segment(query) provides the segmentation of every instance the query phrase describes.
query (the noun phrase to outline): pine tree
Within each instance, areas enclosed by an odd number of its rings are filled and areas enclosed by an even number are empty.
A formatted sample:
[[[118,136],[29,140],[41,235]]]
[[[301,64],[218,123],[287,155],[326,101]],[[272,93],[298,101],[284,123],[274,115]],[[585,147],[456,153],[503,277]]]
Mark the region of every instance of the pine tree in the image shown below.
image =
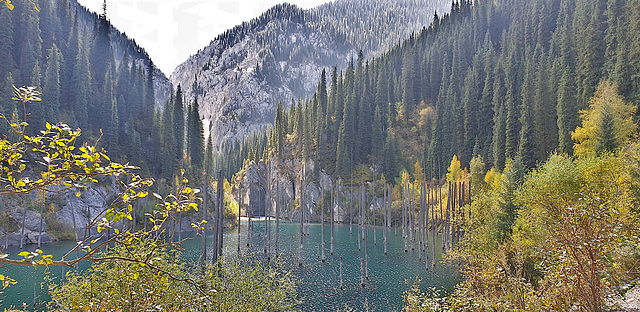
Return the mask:
[[[534,77],[535,73],[534,61],[528,56],[529,61],[527,62],[524,80],[522,88],[522,98],[520,122],[521,126],[519,143],[517,155],[520,159],[526,169],[530,169],[534,168],[536,161],[534,151],[535,153],[535,142],[533,120],[534,92],[535,93]]]
[[[190,128],[192,128],[192,136],[189,138],[191,147],[190,154],[191,161],[191,165],[195,167],[194,173],[200,172],[203,167],[204,159],[204,131],[202,121],[199,114],[199,106],[197,98],[194,101],[191,111],[190,124],[191,122]]]
[[[170,181],[178,168],[179,159],[176,159],[176,157],[178,146],[178,141],[176,138],[173,126],[173,122],[176,118],[173,115],[175,112],[174,108],[177,104],[177,98],[168,100],[165,104],[162,116],[161,133],[161,145],[160,164],[161,176],[168,181]]]
[[[18,43],[19,49],[17,54],[13,54],[20,58],[19,64],[20,74],[23,80],[27,80],[37,60],[42,65],[42,46],[41,31],[39,25],[39,13],[34,9],[30,8],[23,11],[23,18],[26,24],[20,33],[14,34],[14,38],[17,35],[20,39]],[[14,79],[20,80],[16,76]]]
[[[60,64],[62,61],[62,55],[57,47],[55,42],[48,51],[48,55],[44,80],[43,94],[44,120],[53,123],[57,123],[59,120],[60,104]],[[42,126],[43,122],[39,125]]]
[[[87,49],[81,48],[75,60],[75,65],[73,69],[72,84],[76,87],[72,88],[74,114],[78,123],[78,126],[82,129],[86,129],[88,126],[88,111],[89,101],[91,94],[91,77],[88,53]]]
[[[108,103],[112,104],[108,110],[109,114],[109,118],[105,131],[110,157],[114,159],[118,159],[120,155],[119,133],[120,129],[120,123],[118,115],[118,105],[114,91],[113,80],[113,71],[110,66],[105,75],[104,82],[104,94]]]
[[[115,62],[112,45],[111,44],[111,25],[107,18],[105,10],[96,23],[93,33],[93,43],[90,50],[91,52],[89,57],[93,75],[98,89],[103,88],[105,73]]]
[[[184,108],[183,99],[183,95],[182,90],[180,85],[178,85],[175,96],[175,100],[173,107],[172,124],[173,128],[174,136],[176,140],[176,146],[175,157],[176,161],[182,160],[184,151],[185,125]]]
[[[372,149],[371,151],[374,158],[380,161],[382,157],[382,151],[381,147],[383,146],[384,140],[383,120],[382,111],[380,106],[376,105],[372,127],[371,136],[371,145]]]
[[[466,89],[463,97],[464,117],[464,141],[461,156],[461,162],[465,164],[469,163],[474,155],[471,154],[477,137],[478,125],[477,111],[478,99],[478,73],[475,66],[468,69],[464,84]]]
[[[556,101],[553,96],[554,93],[552,77],[550,69],[551,65],[546,54],[541,51],[541,47],[537,47],[539,58],[534,85],[535,93],[533,107],[534,142],[536,147],[535,151],[536,159],[543,160],[547,158],[550,153],[558,147],[558,135],[557,112],[555,107]]]
[[[285,129],[284,116],[285,112],[281,101],[279,101],[277,106],[276,113],[275,127],[276,135],[276,154],[281,155],[282,150],[284,141],[285,133]]]
[[[14,42],[13,38],[14,34],[14,27],[13,16],[12,12],[8,10],[3,8],[0,12],[0,77],[6,77],[7,73],[15,70],[16,66],[13,53]]]
[[[27,112],[26,117],[26,121],[33,127],[29,127],[25,130],[27,133],[32,135],[44,129],[45,123],[45,108],[46,102],[44,103],[41,101],[35,101],[30,103],[26,106]],[[42,90],[42,70],[37,60],[32,72],[30,82],[30,86],[36,87],[36,90]],[[21,112],[21,116],[24,116],[24,112]],[[18,106],[20,111],[23,108]]]
[[[505,149],[506,139],[505,135],[506,127],[506,115],[504,101],[504,90],[502,82],[502,70],[501,66],[496,66],[496,74],[494,80],[494,94],[493,98],[494,108],[494,122],[492,146],[493,150],[492,155],[493,165],[499,172],[504,168],[506,159],[505,154]]]
[[[389,130],[387,133],[384,149],[384,153],[383,172],[387,179],[393,181],[394,178],[398,176],[397,161],[397,153],[396,144],[392,134]]]
[[[357,116],[357,122],[356,129],[354,134],[356,137],[354,144],[354,161],[356,164],[365,162],[367,155],[369,155],[371,151],[371,136],[373,117],[373,111],[371,107],[372,100],[368,78],[368,66],[367,64],[363,79],[364,79]]]
[[[403,88],[402,99],[404,111],[403,115],[406,120],[414,111],[418,103],[418,93],[417,87],[419,82],[418,75],[419,71],[415,49],[409,48],[404,54],[402,72],[402,84]]]

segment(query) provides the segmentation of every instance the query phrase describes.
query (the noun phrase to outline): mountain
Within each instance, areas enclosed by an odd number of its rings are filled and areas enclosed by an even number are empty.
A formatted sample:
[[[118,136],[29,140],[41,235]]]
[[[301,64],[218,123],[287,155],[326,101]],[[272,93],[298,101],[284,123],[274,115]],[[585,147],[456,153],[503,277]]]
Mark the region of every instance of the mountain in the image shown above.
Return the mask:
[[[286,108],[295,98],[310,96],[315,89],[321,70],[334,66],[344,68],[350,59],[355,58],[361,49],[366,56],[376,55],[429,24],[435,12],[446,12],[451,4],[443,0],[390,1],[370,0],[365,1],[339,0],[308,10],[304,10],[288,3],[274,6],[259,17],[225,32],[176,68],[169,79],[174,86],[182,85],[186,102],[193,102],[197,96],[200,107],[200,116],[203,120],[206,136],[211,135],[214,146],[235,138],[240,138],[273,122],[277,102],[282,101]]]

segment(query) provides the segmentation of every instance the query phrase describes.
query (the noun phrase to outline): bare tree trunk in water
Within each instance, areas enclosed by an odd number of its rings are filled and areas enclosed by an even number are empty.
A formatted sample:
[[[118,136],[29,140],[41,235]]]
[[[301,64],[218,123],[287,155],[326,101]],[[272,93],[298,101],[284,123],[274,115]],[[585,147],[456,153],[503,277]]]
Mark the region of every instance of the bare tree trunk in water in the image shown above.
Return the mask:
[[[247,230],[247,249],[249,249],[251,245],[252,237],[252,227],[253,229],[252,223],[253,211],[253,207],[250,196],[249,198],[249,202],[247,208],[248,223]]]
[[[46,200],[45,199],[45,194],[43,190],[42,199],[42,203],[40,215],[40,220],[39,233],[37,245],[39,249],[41,246],[41,239],[43,230],[43,226],[44,210]]]
[[[411,187],[410,185],[410,191],[409,189],[410,197],[409,201],[410,203],[409,207],[410,209],[410,214],[409,218],[410,224],[410,233],[411,251],[415,250],[415,196],[415,184]]]
[[[418,245],[418,256],[419,262],[422,258],[422,252],[424,248],[423,241],[423,229],[424,209],[423,200],[424,196],[424,192],[421,192],[420,197],[420,203],[417,223],[418,229],[417,235]]]
[[[362,257],[360,262],[361,270],[361,275],[360,279],[361,283],[361,287],[364,288],[365,286],[365,265],[364,260]]]
[[[408,215],[407,210],[407,196],[408,198],[407,191],[408,187],[406,181],[403,182],[402,199],[402,213],[403,217],[402,226],[402,233],[404,244],[404,252],[408,252],[407,230],[407,219]]]
[[[432,262],[432,266],[435,267],[436,263],[436,248],[437,226],[436,220],[435,203],[434,205],[435,198],[435,194],[432,194],[432,191],[428,192],[430,193],[432,202],[430,203],[431,207],[432,215],[432,243],[433,241],[432,247],[433,251],[432,254],[433,258]],[[436,192],[437,195],[437,187],[432,187],[432,190]]]
[[[366,212],[366,195],[364,189],[364,184],[361,184],[361,206],[360,204],[361,209],[361,213],[360,222],[362,234],[361,237],[363,241],[365,238],[365,232]]]
[[[238,180],[238,218],[237,223],[238,221],[238,225],[237,234],[238,232],[237,239],[237,252],[239,255],[241,251],[240,247],[240,243],[241,223],[241,209],[243,204],[242,187],[242,182]]]
[[[365,222],[364,226],[365,232],[364,236],[365,254],[365,277],[368,281],[368,234],[369,236],[368,231],[367,225]]]
[[[388,229],[387,208],[387,195],[388,189],[386,185],[384,185],[383,198],[383,210],[382,208],[383,214],[383,222],[384,220],[383,227],[383,231],[384,251],[385,256],[388,252],[387,247],[387,233]]]
[[[324,188],[325,187],[321,186],[321,192],[320,190],[321,198],[321,206],[320,204],[321,212],[321,241],[322,239],[321,246],[321,250],[322,248],[321,255],[321,262],[325,262],[326,258],[325,251],[325,239],[324,212],[324,206],[325,202],[324,197]]]
[[[438,182],[438,185],[436,189],[437,195],[439,198],[440,221],[442,236],[442,249],[444,250],[446,246],[445,231],[445,226],[443,214],[442,192],[442,187],[444,187],[444,184],[441,188]]]
[[[303,185],[303,178],[301,175],[300,196],[300,233],[299,254],[299,266],[303,266],[303,261],[302,252],[303,248],[304,226],[304,202],[305,202],[304,198]],[[305,163],[303,166],[303,177],[304,175],[304,168],[306,165]]]
[[[216,260],[220,270],[221,266],[220,257],[222,256],[223,246],[223,222],[224,200],[224,190],[223,188],[224,182],[221,170],[218,175],[218,191],[217,189],[218,195],[218,222],[217,236],[218,238],[217,242],[216,251],[217,255]]]
[[[359,214],[358,227],[361,229],[357,229],[358,237],[358,249],[360,252],[361,248],[361,242],[364,238],[363,221],[363,200],[362,189],[361,189],[358,196],[359,196],[358,203],[358,216]]]
[[[330,254],[333,255],[334,251],[334,217],[335,199],[334,195],[335,190],[335,186],[333,186],[331,192],[331,209],[330,213],[331,217],[331,230],[330,249]]]
[[[345,289],[343,287],[343,265],[342,256],[340,256],[340,288],[341,290]]]
[[[275,223],[276,221],[276,231],[275,236],[276,234],[275,243],[275,257],[278,258],[279,256],[279,226],[280,212],[279,214],[282,197],[280,194],[279,182],[277,182],[276,187],[276,205],[275,210],[276,218]]]
[[[207,254],[207,223],[204,223],[204,226],[202,236],[202,244],[201,265],[201,269],[203,275],[205,272],[206,266],[207,260],[206,262]],[[207,215],[208,193],[208,177],[206,169],[204,170],[203,201],[203,208],[202,214],[203,220],[207,221]],[[205,163],[205,169],[207,166]]]

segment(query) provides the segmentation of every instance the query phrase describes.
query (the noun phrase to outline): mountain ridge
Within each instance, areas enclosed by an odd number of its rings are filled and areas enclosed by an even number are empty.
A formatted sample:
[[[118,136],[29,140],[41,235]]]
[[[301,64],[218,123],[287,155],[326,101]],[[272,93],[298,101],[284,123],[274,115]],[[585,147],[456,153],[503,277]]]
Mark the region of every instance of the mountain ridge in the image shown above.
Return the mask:
[[[445,1],[398,1],[392,3],[398,7],[394,10],[390,3],[379,1],[365,1],[367,10],[354,10],[356,1],[344,0],[325,4],[313,9],[304,10],[290,4],[276,5],[254,20],[238,25],[215,38],[209,45],[190,57],[176,68],[169,78],[173,86],[181,85],[187,102],[193,102],[197,96],[200,106],[200,116],[205,126],[205,138],[211,133],[214,145],[245,136],[255,130],[267,127],[274,121],[276,104],[281,101],[287,106],[299,97],[310,96],[315,90],[320,72],[334,66],[344,68],[349,60],[355,57],[360,49],[355,46],[361,44],[366,55],[384,50],[408,33],[412,33],[429,24],[434,10],[446,11]],[[366,28],[372,28],[371,24],[387,24],[402,12],[411,11],[409,17],[391,26],[382,26],[377,29],[378,38],[374,41],[375,35],[365,36],[364,41],[357,41],[357,32]],[[345,29],[358,14],[362,15],[355,32]],[[376,17],[371,23],[366,16]],[[400,35],[397,29],[401,29],[406,32]]]

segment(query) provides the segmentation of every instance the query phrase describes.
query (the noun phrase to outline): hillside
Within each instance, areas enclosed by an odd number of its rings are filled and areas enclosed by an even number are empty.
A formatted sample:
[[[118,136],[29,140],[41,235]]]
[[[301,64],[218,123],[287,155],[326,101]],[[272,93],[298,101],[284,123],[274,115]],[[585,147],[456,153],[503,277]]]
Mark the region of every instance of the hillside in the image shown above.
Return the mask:
[[[327,73],[314,96],[294,109],[290,109],[277,117],[270,138],[273,153],[284,140],[295,140],[306,157],[315,158],[326,172],[348,177],[358,165],[374,165],[389,178],[398,176],[402,168],[412,172],[417,161],[432,176],[442,176],[454,154],[459,157],[463,167],[467,167],[473,156],[482,155],[488,168],[503,169],[508,159],[519,159],[529,169],[546,160],[550,152],[572,153],[574,144],[572,133],[579,124],[579,111],[587,108],[601,79],[611,79],[625,99],[637,106],[640,101],[640,84],[638,80],[640,44],[640,8],[636,0],[597,2],[542,0],[533,2],[511,0],[485,3],[460,2],[450,13],[438,18],[431,26],[381,56],[368,60],[362,58],[348,66],[344,72]]]
[[[388,48],[401,39],[429,24],[435,11],[444,12],[451,6],[447,1],[335,1],[310,10],[304,10],[289,4],[277,5],[259,17],[227,31],[175,69],[170,78],[173,86],[182,85],[186,102],[193,102],[196,97],[201,104],[200,113],[207,137],[212,134],[214,147],[225,141],[243,137],[254,130],[263,128],[274,120],[276,103],[281,100],[288,106],[296,97],[310,95],[315,89],[321,69],[337,65],[341,68],[362,49],[367,55],[373,55]]]

